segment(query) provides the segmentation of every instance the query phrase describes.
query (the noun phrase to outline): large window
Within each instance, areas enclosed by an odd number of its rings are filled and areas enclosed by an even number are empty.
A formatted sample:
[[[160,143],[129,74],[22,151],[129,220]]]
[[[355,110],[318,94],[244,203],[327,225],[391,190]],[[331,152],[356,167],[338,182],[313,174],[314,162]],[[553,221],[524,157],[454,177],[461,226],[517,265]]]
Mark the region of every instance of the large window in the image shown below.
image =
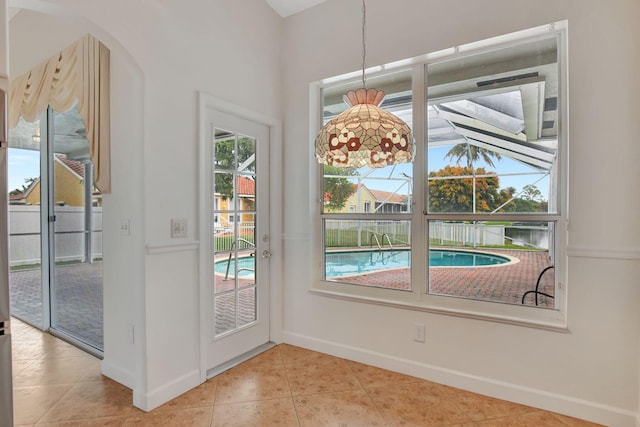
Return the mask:
[[[323,203],[320,215],[322,242],[321,282],[314,289],[391,303],[395,301],[435,310],[447,310],[461,314],[499,317],[516,321],[542,321],[555,326],[564,322],[564,253],[566,206],[566,138],[563,132],[566,118],[565,22],[547,26],[426,55],[403,67],[385,66],[386,71],[371,75],[366,85],[386,92],[382,107],[401,117],[413,130],[417,146],[415,163],[378,168],[343,169],[327,166],[321,167]],[[361,86],[359,81],[336,78],[321,86],[322,118],[325,122],[346,108],[340,97],[348,90]]]

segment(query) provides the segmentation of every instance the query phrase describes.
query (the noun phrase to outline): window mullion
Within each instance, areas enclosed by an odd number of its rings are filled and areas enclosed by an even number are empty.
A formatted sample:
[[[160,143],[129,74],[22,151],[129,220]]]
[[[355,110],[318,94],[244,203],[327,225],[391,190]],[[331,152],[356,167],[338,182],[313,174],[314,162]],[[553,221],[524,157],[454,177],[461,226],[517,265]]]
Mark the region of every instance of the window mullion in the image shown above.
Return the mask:
[[[428,279],[428,231],[422,214],[425,204],[426,196],[425,187],[421,183],[426,182],[427,160],[427,132],[426,105],[427,101],[425,64],[417,64],[412,71],[412,111],[413,131],[416,144],[416,153],[413,165],[413,181],[414,185],[411,226],[412,230],[412,242],[411,287],[417,302],[426,294]]]

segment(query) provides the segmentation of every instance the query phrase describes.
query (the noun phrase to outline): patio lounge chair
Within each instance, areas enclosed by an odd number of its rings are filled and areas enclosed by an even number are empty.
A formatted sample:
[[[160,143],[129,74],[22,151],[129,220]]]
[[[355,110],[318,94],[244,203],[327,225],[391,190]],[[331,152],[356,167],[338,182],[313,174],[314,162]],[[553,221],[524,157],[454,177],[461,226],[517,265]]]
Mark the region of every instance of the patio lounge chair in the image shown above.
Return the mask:
[[[543,276],[545,272],[555,267],[551,265],[542,270],[538,277],[536,284],[535,290],[528,291],[523,294],[521,303],[524,304],[526,296],[531,293],[535,294],[535,305],[538,306],[538,295],[543,295],[550,298],[554,299],[554,296],[543,292],[539,290],[540,284]]]

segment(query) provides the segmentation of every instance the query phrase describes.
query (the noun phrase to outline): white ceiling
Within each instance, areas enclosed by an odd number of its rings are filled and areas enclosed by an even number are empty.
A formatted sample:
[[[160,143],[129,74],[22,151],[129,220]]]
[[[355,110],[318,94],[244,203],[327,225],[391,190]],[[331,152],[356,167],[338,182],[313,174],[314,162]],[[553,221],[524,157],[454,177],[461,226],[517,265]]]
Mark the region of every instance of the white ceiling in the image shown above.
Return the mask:
[[[280,16],[285,17],[289,16],[314,6],[327,0],[265,0]]]
[[[265,0],[269,6],[281,16],[286,17],[312,7],[327,0]],[[17,7],[9,7],[9,21],[21,10]],[[154,0],[160,4],[162,4],[164,0]]]

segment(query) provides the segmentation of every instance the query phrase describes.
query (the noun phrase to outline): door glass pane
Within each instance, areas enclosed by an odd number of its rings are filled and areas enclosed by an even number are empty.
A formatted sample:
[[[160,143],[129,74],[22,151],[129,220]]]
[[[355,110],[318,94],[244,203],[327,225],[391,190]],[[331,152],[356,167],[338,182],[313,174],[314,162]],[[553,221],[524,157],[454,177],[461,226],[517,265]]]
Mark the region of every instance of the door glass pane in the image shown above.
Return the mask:
[[[239,309],[238,324],[239,327],[252,323],[256,320],[256,305],[255,300],[256,294],[256,290],[255,286],[253,286],[248,288],[240,290],[238,294]]]
[[[20,118],[18,125],[9,132],[8,166],[9,212],[9,257],[10,273],[9,277],[11,314],[38,327],[43,327],[41,254],[40,185],[40,146],[46,134],[41,132],[39,121],[29,123]]]
[[[238,153],[237,157],[238,171],[240,173],[255,173],[256,167],[255,168],[256,160],[256,140],[252,138],[239,136],[238,143]]]
[[[100,350],[103,346],[102,244],[101,240],[102,207],[100,190],[93,186],[93,166],[89,158],[89,143],[85,135],[86,129],[82,119],[75,108],[63,113],[54,113],[53,176],[54,185],[53,200],[55,223],[55,279],[51,294],[52,302],[52,327]]]
[[[245,212],[250,212],[255,211],[255,175],[238,174],[235,186],[239,197],[238,196],[237,210]],[[244,221],[248,217],[252,214],[243,214],[240,220]],[[250,230],[246,229],[241,230],[245,233]],[[249,221],[250,224],[252,221]]]
[[[228,333],[255,322],[257,318],[256,255],[255,245],[256,241],[256,139],[216,129],[212,163],[214,172],[213,193],[214,224],[213,249],[213,259],[215,267],[214,282],[214,330],[216,336]]]
[[[215,334],[218,335],[231,331],[235,328],[236,313],[235,294],[233,291],[215,295],[214,297],[215,305],[214,303],[215,317]]]

